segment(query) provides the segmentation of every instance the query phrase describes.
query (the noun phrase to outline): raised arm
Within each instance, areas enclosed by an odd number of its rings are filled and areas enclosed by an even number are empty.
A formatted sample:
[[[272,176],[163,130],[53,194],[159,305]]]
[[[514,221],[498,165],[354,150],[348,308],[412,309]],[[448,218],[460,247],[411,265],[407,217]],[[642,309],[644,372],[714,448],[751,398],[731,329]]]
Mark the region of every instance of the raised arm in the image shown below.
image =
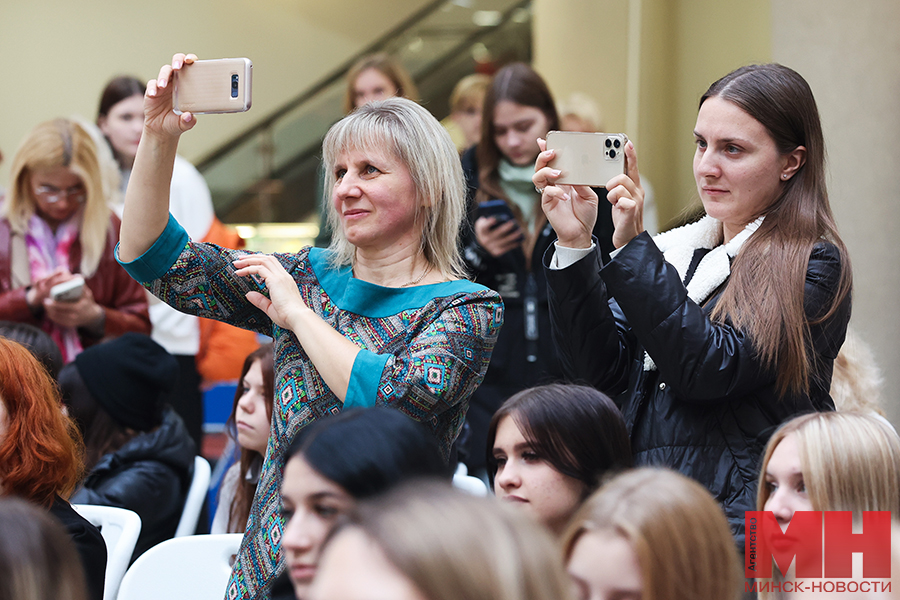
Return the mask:
[[[162,67],[156,80],[148,82],[144,103],[145,118],[143,131],[125,197],[120,238],[119,257],[123,262],[135,260],[150,248],[164,230],[168,221],[169,193],[173,167],[180,134],[194,127],[195,120],[192,114],[188,112],[178,115],[173,112],[173,75],[186,64],[190,64],[197,58],[193,55],[175,54],[171,64]]]

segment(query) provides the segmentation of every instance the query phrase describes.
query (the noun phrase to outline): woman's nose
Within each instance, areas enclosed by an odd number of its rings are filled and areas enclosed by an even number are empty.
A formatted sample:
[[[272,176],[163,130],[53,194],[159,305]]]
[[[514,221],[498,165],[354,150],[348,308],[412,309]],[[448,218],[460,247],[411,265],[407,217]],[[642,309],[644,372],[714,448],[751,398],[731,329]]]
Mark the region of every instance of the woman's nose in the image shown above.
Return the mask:
[[[508,147],[514,148],[518,147],[521,143],[522,136],[519,135],[514,132],[506,133],[506,143]]]
[[[282,544],[286,549],[298,552],[306,551],[312,547],[312,539],[303,523],[303,520],[300,514],[295,513],[285,526],[284,532],[282,538]]]
[[[351,174],[347,173],[336,183],[335,193],[340,197],[345,197],[355,195],[358,191],[358,181]]]
[[[519,475],[514,465],[513,465],[509,461],[499,468],[495,476],[495,482],[503,489],[515,488],[519,485],[520,481]]]
[[[713,152],[708,150],[698,157],[696,170],[698,175],[709,177],[717,177],[720,173],[718,162]]]
[[[765,505],[765,509],[772,512],[782,529],[785,529],[791,520],[794,511],[786,492],[779,488],[771,495]]]

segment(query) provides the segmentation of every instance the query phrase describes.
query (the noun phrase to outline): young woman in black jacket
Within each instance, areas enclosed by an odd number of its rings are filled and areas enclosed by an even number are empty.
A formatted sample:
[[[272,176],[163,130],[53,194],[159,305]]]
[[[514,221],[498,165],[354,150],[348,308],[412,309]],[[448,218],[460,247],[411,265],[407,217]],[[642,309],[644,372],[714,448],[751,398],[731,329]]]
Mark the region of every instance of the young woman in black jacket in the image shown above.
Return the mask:
[[[163,394],[173,386],[178,372],[177,360],[148,336],[130,333],[86,350],[60,372],[60,386],[70,412],[82,430],[85,441],[85,462],[88,473],[82,485],[72,496],[73,503],[120,507],[134,511],[141,517],[142,526],[132,560],[154,545],[174,536],[184,505],[193,470],[196,447],[180,417],[170,407],[163,405]]]
[[[535,140],[560,127],[552,94],[539,74],[523,63],[513,63],[499,70],[494,77],[484,99],[481,142],[463,154],[462,161],[468,192],[468,223],[463,236],[463,255],[470,274],[475,281],[500,293],[504,301],[505,319],[484,381],[473,395],[467,417],[469,432],[461,457],[473,473],[484,469],[488,425],[493,414],[507,398],[526,388],[562,380],[563,374],[551,340],[545,278],[539,259],[557,237],[540,208],[540,197],[531,180],[534,162],[540,150]],[[612,224],[609,208],[599,214],[594,230],[605,258],[612,249]]]
[[[592,246],[591,229],[599,200],[588,188],[553,185],[559,174],[548,167],[553,152],[542,152],[536,163],[535,185],[543,189],[543,209],[559,236],[556,248],[545,256],[555,341],[568,374],[582,378],[616,399],[629,426],[636,465],[666,465],[702,482],[722,504],[739,544],[743,547],[744,511],[754,509],[760,457],[772,430],[796,413],[834,409],[829,391],[833,361],[843,341],[850,312],[851,271],[847,251],[837,231],[826,192],[823,135],[813,95],[806,81],[793,70],[779,65],[754,65],[736,70],[713,84],[702,98],[695,130],[694,174],[706,214],[700,221],[652,238],[643,229],[641,218],[642,191],[633,144],[626,144],[627,173],[608,182],[608,199],[616,226],[613,241],[618,250],[613,260],[601,262]]]

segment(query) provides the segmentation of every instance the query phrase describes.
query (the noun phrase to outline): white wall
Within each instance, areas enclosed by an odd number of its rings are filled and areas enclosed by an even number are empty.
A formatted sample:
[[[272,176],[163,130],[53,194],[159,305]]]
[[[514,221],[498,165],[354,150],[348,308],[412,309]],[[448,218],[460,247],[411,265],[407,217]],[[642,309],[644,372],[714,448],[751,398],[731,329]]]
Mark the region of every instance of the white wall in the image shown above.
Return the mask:
[[[831,202],[843,237],[849,248],[854,268],[854,304],[851,325],[873,349],[885,379],[882,401],[893,423],[900,423],[900,323],[900,262],[895,244],[900,236],[900,61],[900,4],[895,0],[869,0],[851,3],[840,0],[780,0],[772,3],[773,31],[773,59],[798,70],[808,81],[815,93],[825,132],[829,163],[829,189]]]
[[[0,0],[0,54],[4,63],[0,80],[0,149],[6,157],[0,167],[0,187],[7,184],[10,162],[20,141],[37,123],[60,116],[79,115],[93,121],[103,86],[116,74],[132,74],[142,79],[154,78],[160,66],[176,51],[190,51],[207,58],[247,56],[254,61],[253,107],[247,114],[201,117],[196,128],[183,138],[180,151],[189,158],[196,158],[256,121],[330,71],[427,3],[423,0],[391,0],[374,3],[361,0],[214,0],[133,2],[129,0]]]

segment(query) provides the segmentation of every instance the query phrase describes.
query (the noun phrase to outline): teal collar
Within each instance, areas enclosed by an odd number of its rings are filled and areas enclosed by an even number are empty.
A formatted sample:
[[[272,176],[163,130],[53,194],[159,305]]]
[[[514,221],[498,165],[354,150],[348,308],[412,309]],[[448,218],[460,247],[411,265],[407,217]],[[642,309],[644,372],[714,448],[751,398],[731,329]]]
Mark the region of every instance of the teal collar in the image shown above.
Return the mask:
[[[460,280],[402,288],[389,288],[370,283],[353,277],[352,269],[349,265],[336,268],[331,265],[329,259],[330,251],[319,248],[311,248],[309,252],[309,260],[321,286],[332,302],[341,309],[370,318],[381,318],[393,315],[404,310],[415,310],[423,307],[437,298],[445,297],[461,293],[473,293],[487,289],[468,280]]]

